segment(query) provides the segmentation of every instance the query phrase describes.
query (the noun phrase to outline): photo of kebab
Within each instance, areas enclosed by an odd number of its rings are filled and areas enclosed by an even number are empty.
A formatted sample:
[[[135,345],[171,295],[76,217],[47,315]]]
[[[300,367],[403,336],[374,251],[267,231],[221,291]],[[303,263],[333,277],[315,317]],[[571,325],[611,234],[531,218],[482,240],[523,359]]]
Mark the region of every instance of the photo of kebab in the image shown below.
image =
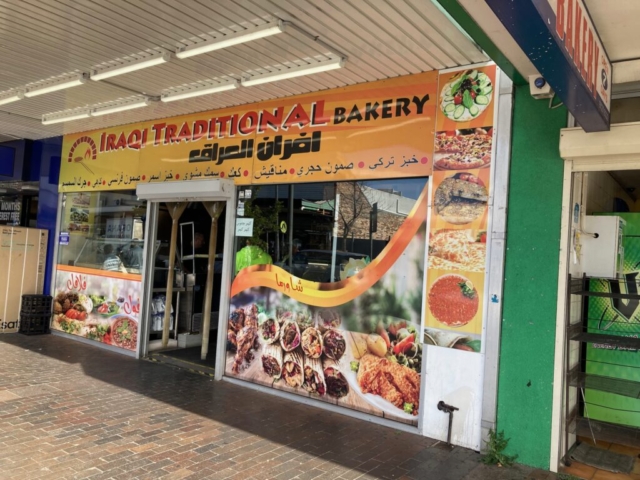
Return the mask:
[[[232,313],[229,323],[229,328],[227,337],[230,348],[235,352],[235,356],[232,368],[233,373],[239,373],[244,363],[250,364],[253,359],[253,355],[252,350],[257,350],[259,346],[258,325],[258,306],[254,304],[246,309],[238,309]]]

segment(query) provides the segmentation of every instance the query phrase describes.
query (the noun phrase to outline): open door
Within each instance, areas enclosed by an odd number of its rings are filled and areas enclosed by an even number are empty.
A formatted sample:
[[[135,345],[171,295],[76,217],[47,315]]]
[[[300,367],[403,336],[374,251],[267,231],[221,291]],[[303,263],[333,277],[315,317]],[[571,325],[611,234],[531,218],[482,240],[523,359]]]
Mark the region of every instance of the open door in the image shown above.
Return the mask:
[[[149,243],[156,248],[148,248],[143,284],[146,299],[141,314],[141,356],[146,357],[151,355],[175,364],[201,365],[209,373],[214,372],[218,327],[226,319],[229,308],[229,295],[233,262],[233,241],[235,218],[235,186],[231,180],[203,180],[168,184],[164,183],[140,184],[137,189],[138,198],[148,201]],[[199,266],[182,255],[186,248],[180,243],[189,242],[188,249],[198,249]],[[194,234],[188,239],[178,231],[185,222],[195,225]]]

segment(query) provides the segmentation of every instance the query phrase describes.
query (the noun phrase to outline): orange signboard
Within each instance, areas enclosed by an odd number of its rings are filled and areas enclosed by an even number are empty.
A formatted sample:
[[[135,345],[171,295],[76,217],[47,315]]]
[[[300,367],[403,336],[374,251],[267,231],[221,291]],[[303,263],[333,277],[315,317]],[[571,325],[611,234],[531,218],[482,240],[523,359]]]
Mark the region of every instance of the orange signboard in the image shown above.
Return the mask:
[[[213,178],[231,178],[238,184],[291,183],[403,177],[425,177],[432,173],[433,142],[436,122],[438,72],[420,74],[319,92],[238,107],[69,135],[64,138],[60,181],[61,191],[133,189],[139,182],[158,182]]]

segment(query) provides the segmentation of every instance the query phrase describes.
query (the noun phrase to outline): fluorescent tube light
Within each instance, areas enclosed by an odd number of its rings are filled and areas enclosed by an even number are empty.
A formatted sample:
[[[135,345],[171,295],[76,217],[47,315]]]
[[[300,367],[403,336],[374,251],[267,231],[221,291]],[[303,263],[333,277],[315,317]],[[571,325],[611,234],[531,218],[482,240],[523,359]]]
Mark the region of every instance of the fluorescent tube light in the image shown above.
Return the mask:
[[[24,98],[24,92],[22,91],[9,91],[1,94],[0,95],[0,105],[4,105],[10,103],[20,100]]]
[[[162,94],[161,101],[166,102],[170,102],[194,97],[222,92],[238,88],[239,84],[237,80],[233,79],[233,80],[225,82],[214,83],[177,90],[170,91]]]
[[[286,70],[282,70],[274,72],[270,72],[262,74],[258,74],[249,78],[242,78],[242,86],[248,87],[265,83],[283,80],[327,71],[342,68],[345,62],[344,58],[333,58],[328,60],[301,66],[293,67]]]
[[[176,57],[182,59],[243,43],[284,32],[285,28],[283,21],[279,21],[276,23],[269,23],[255,27],[251,27],[242,31],[236,32],[213,39],[184,47],[180,47],[176,52]]]
[[[169,52],[157,55],[127,62],[120,64],[99,69],[93,69],[90,76],[91,80],[97,81],[128,73],[168,62],[172,56]]]
[[[27,86],[24,95],[27,97],[31,97],[69,88],[83,84],[86,82],[87,78],[84,73],[80,73],[48,81],[35,84],[31,86]]]
[[[91,116],[99,116],[144,107],[148,105],[150,100],[146,98],[141,99],[137,99],[134,101],[124,101],[101,107],[96,108],[91,111]]]
[[[63,113],[50,115],[43,115],[42,120],[42,125],[48,125],[70,121],[87,118],[89,118],[90,114],[89,110],[85,110],[81,111],[70,112],[66,114]]]

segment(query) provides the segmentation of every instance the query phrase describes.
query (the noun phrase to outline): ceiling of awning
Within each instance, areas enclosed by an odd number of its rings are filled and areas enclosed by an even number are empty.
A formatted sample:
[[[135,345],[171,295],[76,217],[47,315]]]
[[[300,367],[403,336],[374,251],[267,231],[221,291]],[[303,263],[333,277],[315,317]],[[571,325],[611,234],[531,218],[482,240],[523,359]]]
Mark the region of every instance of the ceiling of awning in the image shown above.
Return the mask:
[[[86,72],[104,63],[148,56],[162,48],[174,53],[177,48],[251,27],[282,20],[291,22],[304,33],[288,27],[284,33],[182,60],[172,59],[169,63],[43,95],[0,106],[0,141],[7,136],[34,139],[220,108],[410,74],[486,61],[486,55],[430,0],[189,0],[178,2],[166,0],[0,0],[0,92],[73,72]],[[164,90],[198,82],[245,76],[320,60],[333,52],[347,56],[346,66],[342,69],[169,103],[154,102],[151,106],[125,112],[46,126],[41,123],[41,115],[142,95],[160,96]]]

